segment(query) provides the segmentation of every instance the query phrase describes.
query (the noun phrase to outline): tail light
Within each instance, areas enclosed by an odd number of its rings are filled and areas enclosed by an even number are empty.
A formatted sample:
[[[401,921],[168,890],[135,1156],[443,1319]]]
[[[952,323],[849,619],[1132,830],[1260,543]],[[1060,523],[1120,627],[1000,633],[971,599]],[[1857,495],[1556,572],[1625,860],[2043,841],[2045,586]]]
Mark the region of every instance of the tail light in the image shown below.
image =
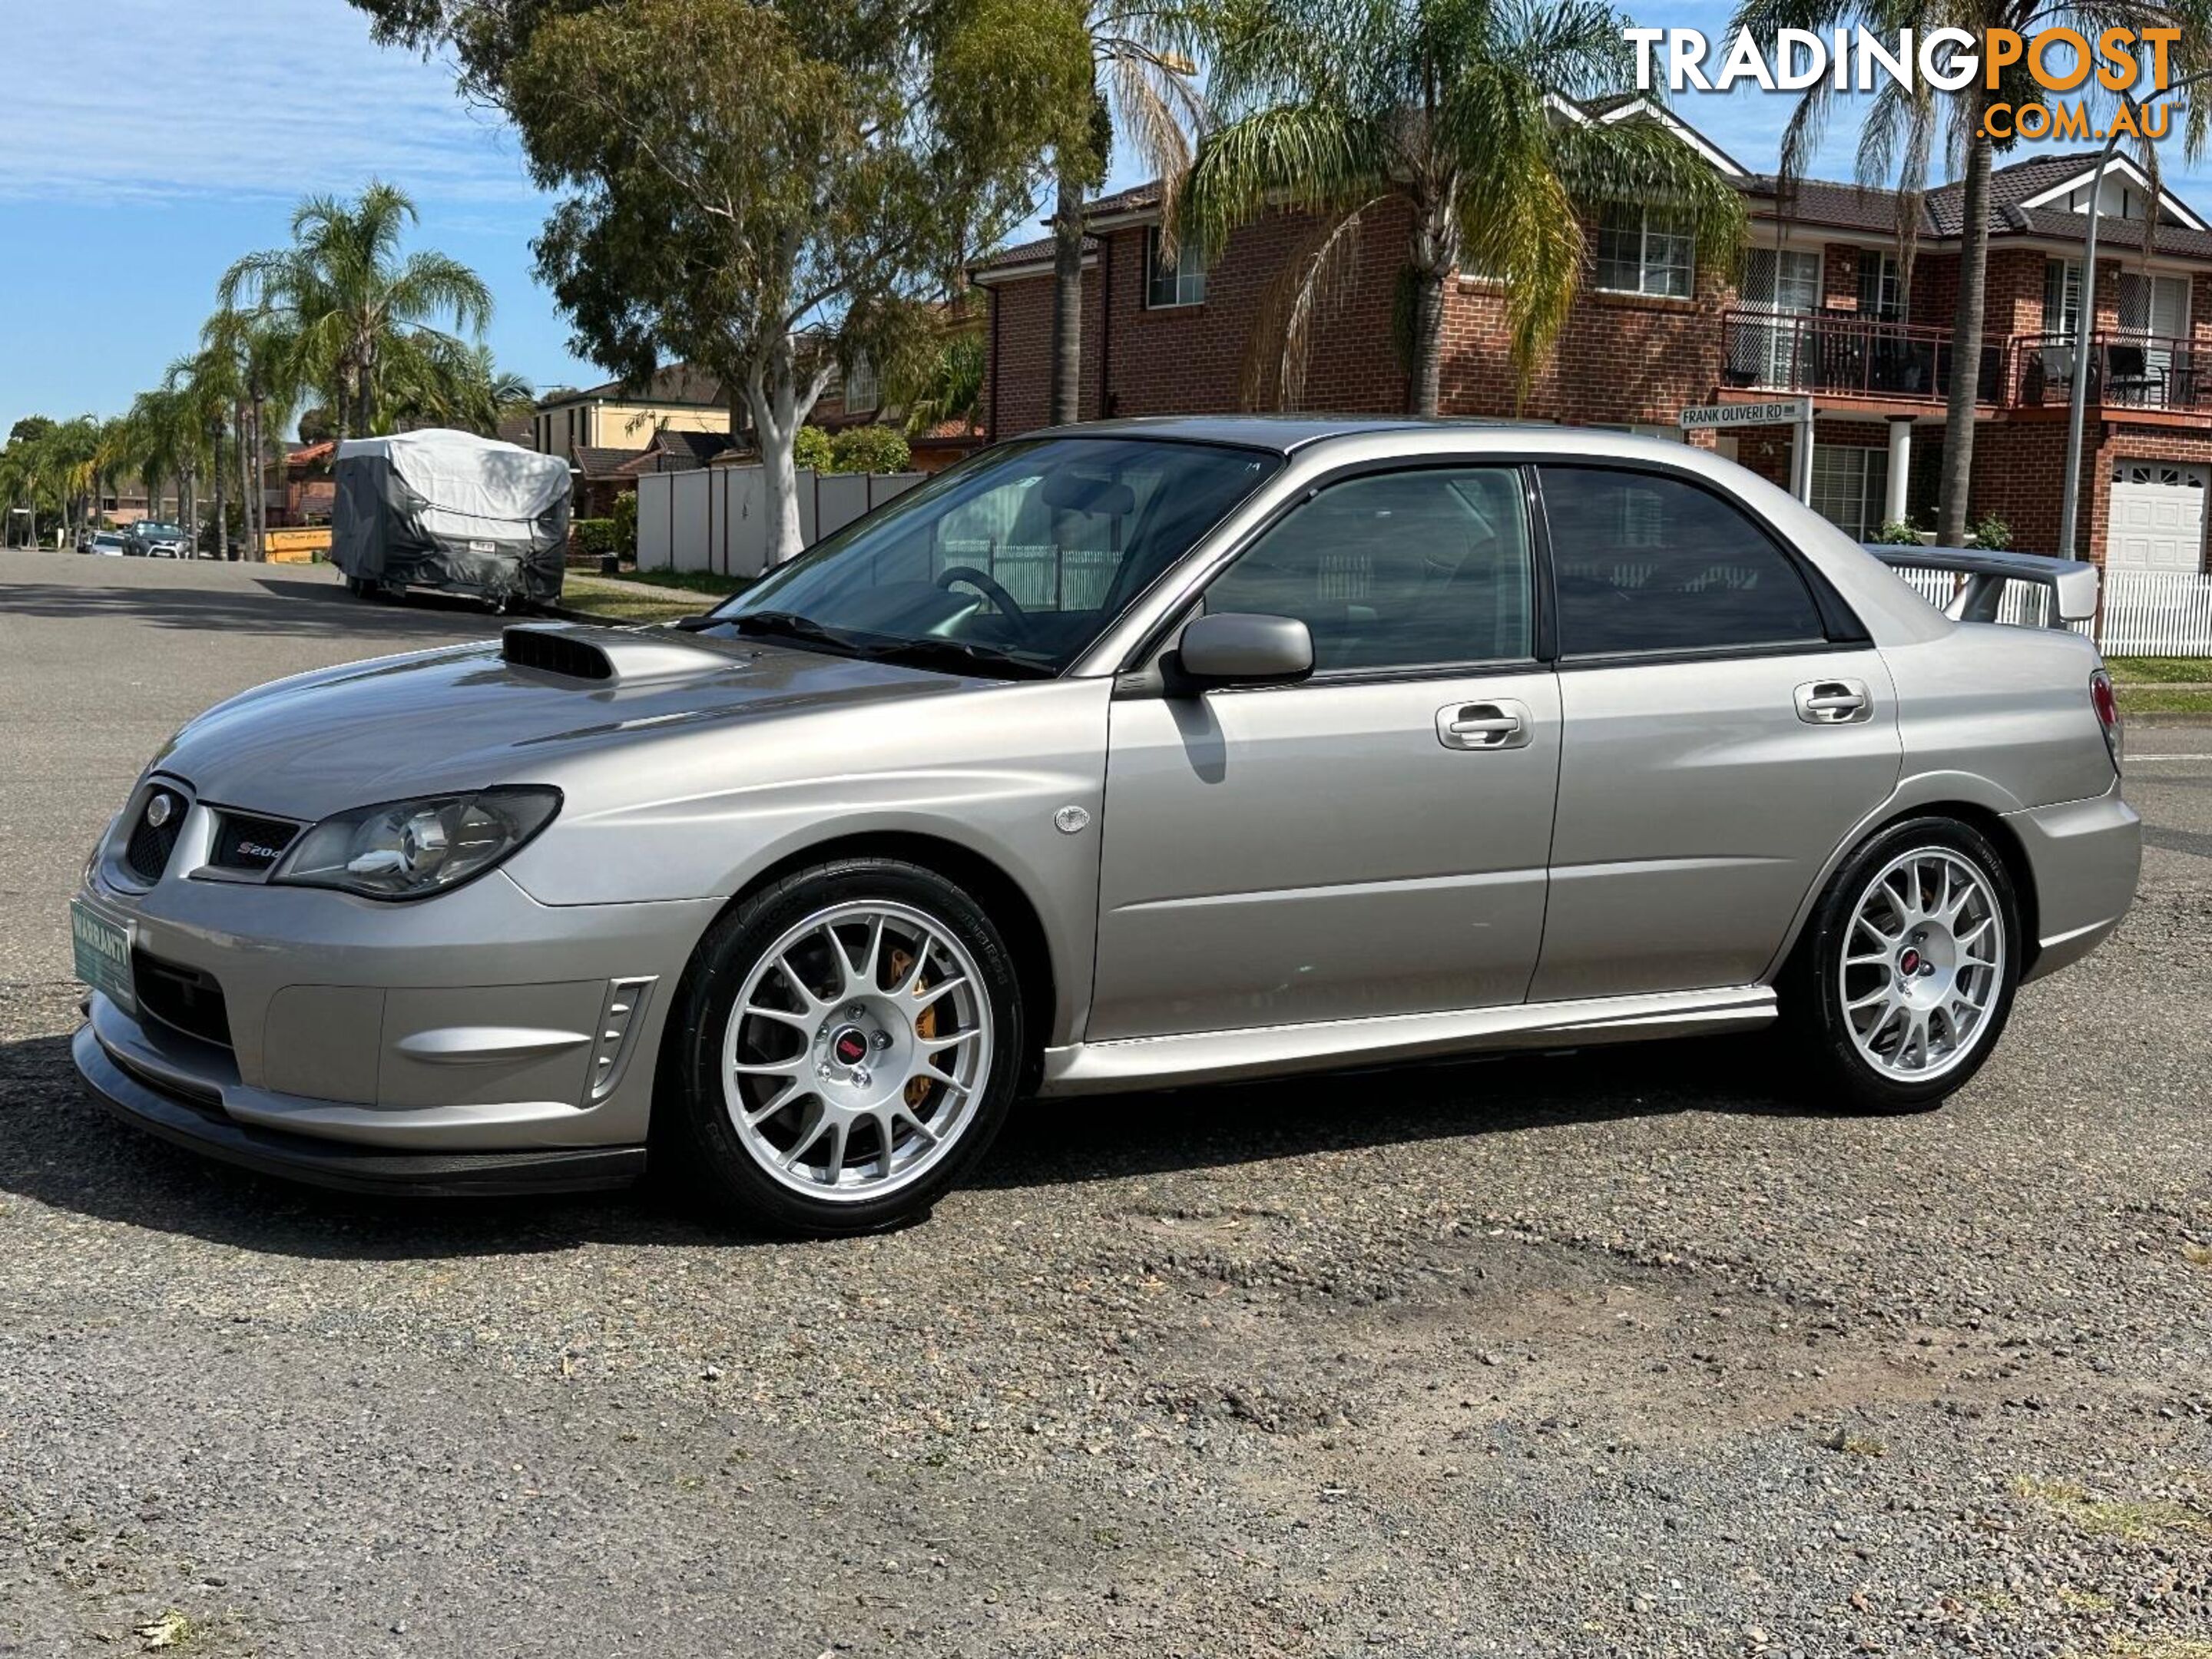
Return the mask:
[[[2092,674],[2090,681],[2091,697],[2116,773],[2121,770],[2124,750],[2124,720],[2109,674],[2100,667]]]

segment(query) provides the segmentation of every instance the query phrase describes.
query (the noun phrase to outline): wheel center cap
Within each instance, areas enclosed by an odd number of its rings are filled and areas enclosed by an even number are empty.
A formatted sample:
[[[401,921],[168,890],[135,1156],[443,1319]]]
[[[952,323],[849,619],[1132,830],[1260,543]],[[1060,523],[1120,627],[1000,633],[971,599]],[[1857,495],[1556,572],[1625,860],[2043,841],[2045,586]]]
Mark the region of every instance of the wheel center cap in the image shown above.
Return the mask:
[[[1917,949],[1907,948],[1899,957],[1899,965],[1901,972],[1909,975],[1918,972],[1923,960]]]
[[[849,1066],[857,1065],[868,1055],[870,1046],[867,1037],[857,1026],[847,1025],[834,1033],[830,1040],[830,1052],[838,1063]]]

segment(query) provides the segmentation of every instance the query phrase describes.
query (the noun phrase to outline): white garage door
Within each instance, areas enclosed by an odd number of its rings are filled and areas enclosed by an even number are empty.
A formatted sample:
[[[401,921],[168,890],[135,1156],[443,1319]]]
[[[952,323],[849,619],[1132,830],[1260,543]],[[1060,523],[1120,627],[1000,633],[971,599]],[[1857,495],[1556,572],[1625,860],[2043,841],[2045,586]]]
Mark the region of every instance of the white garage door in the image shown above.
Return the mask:
[[[2106,556],[2108,568],[2154,571],[2200,572],[2203,568],[2208,469],[2203,466],[2171,463],[2126,460],[2113,466]]]

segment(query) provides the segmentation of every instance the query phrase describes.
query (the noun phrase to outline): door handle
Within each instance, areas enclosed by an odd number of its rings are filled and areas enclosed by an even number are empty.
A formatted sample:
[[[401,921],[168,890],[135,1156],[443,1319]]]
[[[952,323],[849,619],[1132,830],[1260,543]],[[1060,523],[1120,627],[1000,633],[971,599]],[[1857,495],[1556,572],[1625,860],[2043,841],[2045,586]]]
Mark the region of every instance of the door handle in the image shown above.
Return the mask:
[[[1864,683],[1855,679],[1838,679],[1807,683],[1796,688],[1795,704],[1799,719],[1811,724],[1859,723],[1871,719],[1874,703]]]
[[[1525,748],[1533,738],[1533,727],[1527,706],[1516,700],[1501,699],[1449,705],[1437,711],[1436,727],[1439,741],[1447,748],[1468,750]]]

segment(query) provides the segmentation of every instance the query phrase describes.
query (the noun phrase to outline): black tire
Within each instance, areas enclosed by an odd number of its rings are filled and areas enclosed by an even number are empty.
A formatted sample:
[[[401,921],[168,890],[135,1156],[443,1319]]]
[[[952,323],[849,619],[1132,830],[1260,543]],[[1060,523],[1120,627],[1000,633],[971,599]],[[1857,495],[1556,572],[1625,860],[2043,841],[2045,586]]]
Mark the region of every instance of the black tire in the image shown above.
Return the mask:
[[[2023,946],[2020,908],[2007,865],[1983,833],[1952,817],[1928,817],[1899,823],[1877,835],[1844,861],[1824,891],[1779,982],[1784,1042],[1807,1070],[1814,1096],[1837,1109],[1871,1115],[1906,1113],[1933,1109],[1972,1079],[2001,1040],[2017,988]],[[1968,1034],[1962,1056],[1942,1062],[1947,1067],[1933,1077],[1913,1079],[1879,1067],[1863,1054],[1844,1008],[1844,948],[1855,911],[1877,876],[1900,857],[1924,850],[1950,854],[1973,867],[1993,898],[2003,946],[1987,1009]]]
[[[1011,1106],[1024,1065],[1027,1039],[1016,961],[988,914],[962,888],[927,867],[887,858],[848,858],[800,869],[748,896],[716,920],[693,954],[672,1007],[656,1091],[653,1158],[669,1161],[718,1212],[772,1231],[817,1237],[863,1233],[920,1218],[987,1152]],[[794,1190],[765,1170],[738,1129],[723,1085],[723,1042],[738,993],[766,953],[793,927],[836,906],[870,902],[899,906],[920,914],[957,941],[977,969],[990,1014],[990,1055],[972,1108],[946,1148],[910,1182],[877,1197],[819,1198]]]

